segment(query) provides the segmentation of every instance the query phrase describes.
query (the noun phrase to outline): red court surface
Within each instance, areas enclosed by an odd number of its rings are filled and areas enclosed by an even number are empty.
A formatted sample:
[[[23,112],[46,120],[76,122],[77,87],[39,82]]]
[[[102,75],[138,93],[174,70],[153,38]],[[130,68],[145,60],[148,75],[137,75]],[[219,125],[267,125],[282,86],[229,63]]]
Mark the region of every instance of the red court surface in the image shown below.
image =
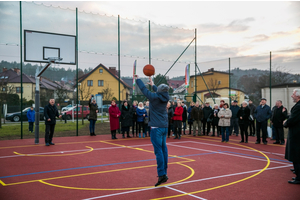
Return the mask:
[[[294,175],[290,170],[292,164],[284,159],[285,146],[269,144],[254,144],[255,138],[250,136],[248,144],[239,144],[240,138],[232,135],[229,143],[221,143],[221,137],[199,136],[195,137],[187,135],[178,140],[171,138],[167,139],[169,155],[168,182],[160,187],[153,187],[157,181],[156,162],[150,138],[135,138],[111,140],[109,134],[93,137],[87,136],[54,138],[55,145],[47,147],[43,144],[33,145],[34,139],[0,141],[0,199],[6,200],[73,199],[82,199],[86,200],[99,199],[138,199],[191,199],[214,200],[241,199],[245,200],[260,199],[300,200],[300,185],[292,185],[287,183]]]

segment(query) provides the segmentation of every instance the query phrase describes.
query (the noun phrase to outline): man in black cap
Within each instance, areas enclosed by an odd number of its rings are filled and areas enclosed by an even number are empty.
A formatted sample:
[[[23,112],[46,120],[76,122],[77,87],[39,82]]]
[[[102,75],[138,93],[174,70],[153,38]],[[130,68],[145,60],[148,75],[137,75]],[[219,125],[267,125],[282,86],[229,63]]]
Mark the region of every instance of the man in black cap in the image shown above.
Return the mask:
[[[231,113],[232,111],[231,124],[229,133],[231,136],[233,129],[237,137],[239,133],[239,132],[238,116],[237,115],[240,108],[237,104],[238,102],[239,101],[235,100],[231,103],[233,104],[230,106]]]
[[[267,130],[268,120],[272,115],[271,109],[270,108],[266,103],[267,99],[263,98],[262,97],[260,105],[258,106],[254,112],[254,117],[256,120],[256,121],[257,140],[255,144],[260,144],[261,141],[260,130],[262,130],[262,138],[263,142],[266,146],[267,142],[267,139],[266,141],[267,135]]]

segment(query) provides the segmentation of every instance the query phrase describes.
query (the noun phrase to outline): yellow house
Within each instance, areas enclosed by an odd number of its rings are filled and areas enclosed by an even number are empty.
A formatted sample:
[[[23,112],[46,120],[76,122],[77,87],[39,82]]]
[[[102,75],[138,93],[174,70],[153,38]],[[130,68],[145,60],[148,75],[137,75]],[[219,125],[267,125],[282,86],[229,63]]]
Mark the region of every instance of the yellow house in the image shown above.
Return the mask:
[[[79,91],[79,96],[80,100],[87,101],[91,95],[95,95],[99,94],[102,95],[103,101],[109,101],[115,98],[119,101],[119,78],[117,74],[117,71],[115,67],[110,67],[108,68],[101,64],[100,64],[88,73],[80,77],[78,83]],[[125,83],[121,78],[120,81],[120,100],[128,99],[130,92],[130,86]]]
[[[194,95],[195,93],[195,89],[197,89],[196,93],[199,99],[200,98],[203,102],[207,101],[211,103],[213,103],[213,99],[211,98],[211,94],[215,100],[219,98],[219,102],[223,98],[226,102],[229,101],[229,73],[225,72],[217,71],[215,71],[213,67],[206,72],[202,73],[203,77],[204,78],[202,79],[201,75],[197,75],[196,78],[197,80],[195,81],[195,76],[194,75],[190,77],[190,85],[188,89],[188,93]],[[230,88],[231,92],[230,96],[232,100],[237,100],[240,105],[244,99],[245,94],[242,90],[234,88]],[[191,97],[187,97],[187,100],[190,101],[192,100]],[[197,83],[197,87],[195,88],[195,82],[196,82]],[[204,79],[207,85],[207,87],[205,84],[203,80],[203,79]],[[216,103],[220,103],[218,102],[216,101]],[[210,89],[210,94],[209,92]]]

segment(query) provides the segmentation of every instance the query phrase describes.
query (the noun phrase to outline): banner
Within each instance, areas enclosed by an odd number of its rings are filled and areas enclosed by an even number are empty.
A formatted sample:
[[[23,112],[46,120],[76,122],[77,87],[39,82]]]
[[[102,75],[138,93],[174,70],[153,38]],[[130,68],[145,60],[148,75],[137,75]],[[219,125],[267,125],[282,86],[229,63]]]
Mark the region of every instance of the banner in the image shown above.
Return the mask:
[[[190,64],[188,64],[185,69],[185,80],[186,94],[188,93],[188,89],[190,80]]]
[[[135,78],[136,72],[136,64],[137,60],[135,60],[133,66],[133,85],[132,90],[133,88],[133,93],[131,94],[135,95],[135,86],[136,82]]]

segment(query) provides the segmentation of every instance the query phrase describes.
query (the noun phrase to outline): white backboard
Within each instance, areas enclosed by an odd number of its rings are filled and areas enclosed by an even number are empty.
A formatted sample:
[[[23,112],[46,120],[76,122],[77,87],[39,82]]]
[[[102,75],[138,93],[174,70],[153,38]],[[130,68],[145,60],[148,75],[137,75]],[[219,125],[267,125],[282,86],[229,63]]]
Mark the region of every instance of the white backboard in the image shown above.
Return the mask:
[[[60,63],[63,64],[69,64],[76,65],[76,36],[52,33],[28,30],[24,30],[24,62],[36,62],[47,63],[49,57],[59,57],[63,59]]]

